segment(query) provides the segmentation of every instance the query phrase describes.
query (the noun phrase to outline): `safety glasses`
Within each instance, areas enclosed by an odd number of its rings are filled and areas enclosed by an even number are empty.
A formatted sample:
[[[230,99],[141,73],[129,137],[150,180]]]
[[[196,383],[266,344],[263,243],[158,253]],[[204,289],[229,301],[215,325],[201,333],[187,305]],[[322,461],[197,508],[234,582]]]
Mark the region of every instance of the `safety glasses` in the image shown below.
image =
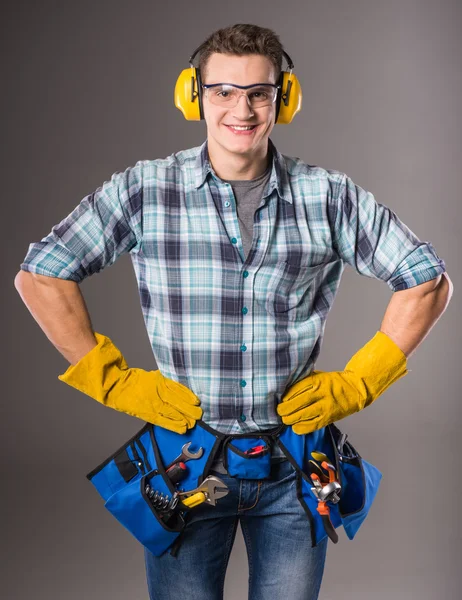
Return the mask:
[[[248,102],[252,108],[259,108],[273,104],[275,102],[280,86],[268,83],[254,84],[247,86],[242,86],[226,83],[218,83],[214,84],[202,84],[206,97],[212,104],[228,108],[232,108],[236,106],[241,96],[247,96]],[[240,90],[246,90],[244,93]]]

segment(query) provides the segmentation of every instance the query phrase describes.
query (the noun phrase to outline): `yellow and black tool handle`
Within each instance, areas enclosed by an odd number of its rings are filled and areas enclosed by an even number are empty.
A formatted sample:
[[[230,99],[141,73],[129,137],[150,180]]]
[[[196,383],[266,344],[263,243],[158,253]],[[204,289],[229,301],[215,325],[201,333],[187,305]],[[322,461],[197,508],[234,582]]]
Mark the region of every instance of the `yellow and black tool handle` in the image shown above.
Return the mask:
[[[186,498],[182,500],[181,499],[181,504],[188,508],[192,508],[206,501],[206,496],[204,492],[198,492]]]

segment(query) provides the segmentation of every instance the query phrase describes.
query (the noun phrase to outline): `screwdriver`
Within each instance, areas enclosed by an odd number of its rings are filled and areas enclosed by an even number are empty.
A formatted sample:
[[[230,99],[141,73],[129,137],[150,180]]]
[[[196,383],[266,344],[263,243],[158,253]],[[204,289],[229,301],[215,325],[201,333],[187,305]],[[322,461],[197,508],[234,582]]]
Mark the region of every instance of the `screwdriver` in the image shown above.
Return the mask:
[[[168,469],[167,469],[166,473],[169,478],[173,484],[176,484],[183,479],[186,475],[188,469],[184,462],[176,463]]]

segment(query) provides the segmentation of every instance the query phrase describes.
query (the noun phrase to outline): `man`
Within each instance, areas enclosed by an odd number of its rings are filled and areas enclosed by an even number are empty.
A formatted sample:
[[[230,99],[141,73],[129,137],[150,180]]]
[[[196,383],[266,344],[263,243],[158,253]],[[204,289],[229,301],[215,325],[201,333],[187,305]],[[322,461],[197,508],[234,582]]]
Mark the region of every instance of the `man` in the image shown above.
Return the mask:
[[[444,265],[430,244],[422,242],[388,209],[344,174],[308,165],[301,160],[281,155],[269,138],[276,119],[277,83],[281,69],[282,46],[273,31],[252,25],[236,25],[213,33],[202,46],[200,62],[203,108],[208,140],[200,147],[182,151],[162,160],[140,161],[91,194],[42,241],[31,245],[14,283],[25,303],[52,343],[72,365],[60,379],[106,405],[183,434],[200,419],[224,433],[243,433],[267,430],[283,422],[300,435],[312,432],[367,407],[394,382],[407,373],[406,361],[445,310],[453,290]],[[225,573],[238,521],[242,527],[250,568],[249,597],[253,600],[288,597],[292,600],[318,598],[328,540],[311,547],[308,520],[296,497],[294,469],[276,446],[273,450],[271,478],[259,480],[231,478],[219,459],[213,467],[231,491],[214,509],[204,506],[192,512],[178,556],[145,554],[150,598],[166,600],[186,593],[191,600],[222,598]],[[109,338],[94,331],[77,283],[110,265],[124,252],[130,252],[137,277],[142,309],[159,371],[130,368]],[[334,299],[345,261],[363,275],[384,280],[394,292],[378,332],[349,362],[343,371],[328,373],[313,370],[321,346],[325,322]]]

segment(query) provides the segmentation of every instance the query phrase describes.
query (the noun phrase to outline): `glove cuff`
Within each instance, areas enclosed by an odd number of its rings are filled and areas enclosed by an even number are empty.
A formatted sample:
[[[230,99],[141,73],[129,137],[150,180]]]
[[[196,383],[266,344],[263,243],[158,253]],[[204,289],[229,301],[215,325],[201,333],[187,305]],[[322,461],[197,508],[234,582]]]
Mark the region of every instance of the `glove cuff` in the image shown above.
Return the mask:
[[[352,357],[345,367],[345,371],[351,371],[359,377],[361,384],[360,388],[362,408],[368,406],[390,386],[399,379],[407,374],[407,357],[392,339],[379,330],[372,339]]]
[[[122,370],[129,368],[120,351],[107,336],[93,332],[98,344],[94,347],[74,365],[70,365],[64,373],[58,376],[58,379],[104,404],[108,393],[122,376]]]

